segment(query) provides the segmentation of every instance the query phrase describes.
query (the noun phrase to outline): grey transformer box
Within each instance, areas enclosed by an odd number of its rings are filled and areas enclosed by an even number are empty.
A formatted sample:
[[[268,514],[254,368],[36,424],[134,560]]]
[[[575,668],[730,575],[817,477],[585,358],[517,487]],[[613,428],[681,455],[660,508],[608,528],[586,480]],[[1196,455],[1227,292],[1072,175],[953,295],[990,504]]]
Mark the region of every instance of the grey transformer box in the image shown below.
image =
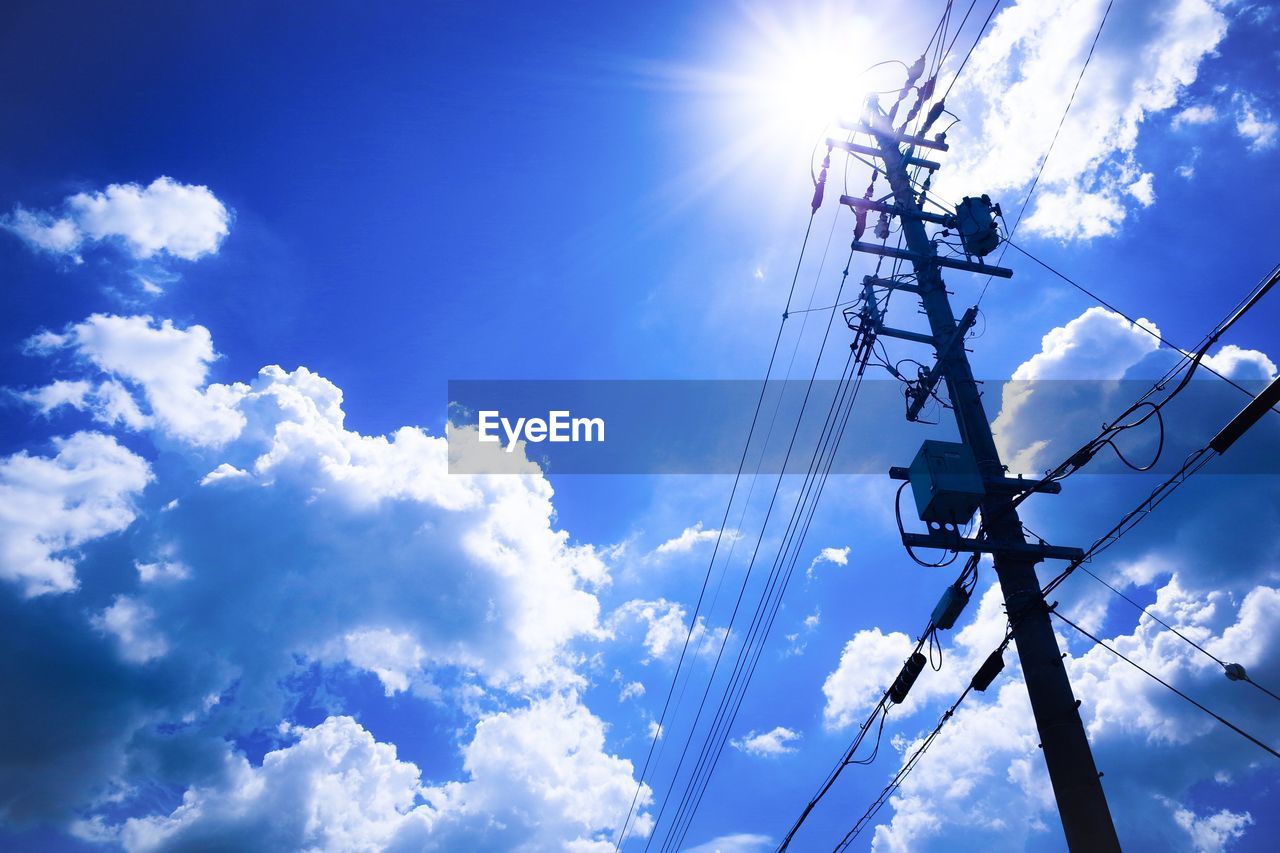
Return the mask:
[[[986,494],[984,482],[973,454],[968,446],[961,443],[925,440],[908,470],[909,479],[920,519],[929,523],[963,526],[972,518]]]

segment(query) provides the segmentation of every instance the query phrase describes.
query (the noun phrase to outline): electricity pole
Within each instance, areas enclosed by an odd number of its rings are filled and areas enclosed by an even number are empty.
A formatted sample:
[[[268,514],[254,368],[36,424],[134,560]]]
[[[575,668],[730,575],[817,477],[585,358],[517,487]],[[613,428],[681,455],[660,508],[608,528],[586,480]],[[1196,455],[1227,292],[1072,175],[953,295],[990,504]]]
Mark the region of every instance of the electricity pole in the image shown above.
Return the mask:
[[[1108,805],[1040,588],[1034,565],[1046,558],[1069,559],[1080,550],[1027,542],[1013,500],[1032,486],[1031,482],[1006,477],[963,343],[976,312],[971,308],[957,324],[941,274],[943,267],[1008,277],[1012,272],[970,260],[939,256],[924,227],[925,222],[954,226],[956,218],[925,212],[907,171],[911,165],[933,170],[939,165],[914,155],[919,148],[947,150],[941,136],[933,141],[894,130],[878,103],[870,103],[864,121],[852,128],[869,134],[876,144],[873,148],[830,139],[830,145],[881,159],[894,201],[892,205],[866,197],[840,199],[864,215],[869,210],[899,217],[906,250],[854,240],[854,249],[909,261],[915,272],[914,282],[867,277],[863,287],[905,290],[917,294],[929,321],[931,336],[886,327],[872,297],[870,315],[861,319],[873,333],[932,345],[938,354],[935,368],[922,374],[909,395],[908,417],[913,420],[939,380],[945,383],[962,442],[970,449],[985,487],[980,502],[985,537],[964,539],[955,526],[930,524],[931,534],[904,534],[905,544],[992,553],[1066,839],[1070,850],[1103,853],[1120,849]],[[1056,493],[1056,483],[1037,490]],[[907,474],[899,468],[890,474],[905,479]]]

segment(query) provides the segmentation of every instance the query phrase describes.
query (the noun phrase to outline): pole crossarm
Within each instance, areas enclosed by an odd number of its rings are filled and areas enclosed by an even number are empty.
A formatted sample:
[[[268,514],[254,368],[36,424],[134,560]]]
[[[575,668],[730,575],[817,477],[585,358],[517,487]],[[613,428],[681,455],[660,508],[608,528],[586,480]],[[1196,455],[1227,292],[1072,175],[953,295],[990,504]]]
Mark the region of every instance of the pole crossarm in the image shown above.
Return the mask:
[[[855,251],[908,261],[917,265],[925,264],[998,277],[1007,279],[1013,277],[1013,271],[1007,268],[954,258],[939,257],[932,252],[932,243],[927,244],[931,249],[924,251],[905,250],[889,246],[855,240],[850,247]]]
[[[1084,560],[1085,553],[1083,549],[1076,547],[1050,545],[1045,543],[1034,543],[966,538],[953,530],[939,529],[927,534],[913,533],[902,533],[903,544],[911,548],[930,548],[970,553],[1009,554],[1033,559],[1037,561],[1044,559],[1058,559],[1073,562]]]
[[[870,157],[882,157],[881,152],[875,148],[843,140],[828,138],[825,143],[831,148],[837,148],[848,152]],[[919,166],[934,172],[942,167],[938,162],[912,156],[906,156],[902,158],[909,166]]]
[[[957,219],[951,214],[938,214],[912,209],[908,209],[874,200],[855,196],[841,195],[840,204],[854,208],[886,213],[892,216],[908,217],[935,224],[947,226],[953,226]]]
[[[937,139],[929,139],[923,136],[897,133],[891,130],[887,125],[883,128],[874,128],[865,122],[854,121],[850,122],[841,122],[840,126],[847,130],[870,135],[889,136],[899,143],[945,152],[949,151],[949,147],[943,140],[945,134],[939,134]]]

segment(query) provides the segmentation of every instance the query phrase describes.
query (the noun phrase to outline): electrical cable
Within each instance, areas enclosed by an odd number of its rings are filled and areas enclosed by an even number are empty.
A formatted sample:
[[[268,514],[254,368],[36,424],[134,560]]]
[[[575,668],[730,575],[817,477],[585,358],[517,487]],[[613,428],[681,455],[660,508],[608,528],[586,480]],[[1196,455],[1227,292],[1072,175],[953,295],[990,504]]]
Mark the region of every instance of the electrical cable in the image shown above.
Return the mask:
[[[1011,246],[1025,256],[1107,309],[1119,315],[1136,327],[1166,346],[1188,358],[1193,358],[1192,354],[1173,343],[1154,330],[1142,324],[1041,259],[1037,257],[1019,245],[1006,241]],[[1242,311],[1249,309],[1280,279],[1280,265],[1276,265],[1259,283],[1234,311],[1231,317],[1217,328],[1207,344],[1212,345],[1242,315]],[[1252,398],[1253,393],[1218,371],[1210,365],[1202,365],[1206,370]],[[1202,347],[1203,351],[1207,352],[1207,347]]]
[[[852,841],[861,833],[914,769],[924,754],[934,742],[947,722],[952,718],[959,707],[974,688],[975,675],[954,702],[942,715],[934,729],[919,743],[914,751],[854,825],[834,848],[836,852],[846,850]],[[1013,625],[1006,629],[1005,637],[987,659],[1005,651],[1013,637]]]
[[[1132,606],[1215,662],[1227,672],[1231,673],[1230,664],[1207,650],[1201,645],[1133,599],[1089,569],[1087,566],[1081,565],[1080,570]],[[1252,685],[1273,699],[1280,701],[1280,696],[1254,680],[1246,674],[1242,677],[1232,678],[1232,680],[1244,681]]]
[[[779,347],[801,267],[817,211],[814,209],[809,216],[792,281],[790,286],[782,319],[780,323],[756,405],[722,520],[694,610],[667,694],[637,782],[637,786],[615,843],[615,853],[620,850],[636,807],[653,754],[655,746],[660,736],[681,669],[684,663],[711,574],[723,537],[724,530],[740,480]]]
[[[709,784],[753,677],[795,567],[834,458],[834,452],[843,434],[857,389],[854,384],[839,431],[827,443],[832,449],[821,477],[811,489],[813,496],[807,503],[809,511],[798,536],[794,536],[795,546],[790,564],[781,576],[771,575],[769,585],[761,599],[761,605],[770,611],[762,622],[763,609],[758,606],[752,629],[718,710],[719,727],[713,727],[704,743],[694,775],[690,781],[691,798],[681,819],[683,829],[678,824],[667,849],[677,847],[682,843]],[[785,542],[779,553],[784,555],[788,547]],[[803,513],[804,501],[796,504]]]
[[[1060,620],[1100,646],[1146,675],[1233,731],[1250,741],[1275,757],[1280,759],[1280,753],[1257,738],[1202,704],[1164,680],[1055,610],[1050,612]]]
[[[654,821],[655,831],[659,824],[669,802],[668,798],[679,774],[680,768],[690,745],[692,737],[705,706],[709,690],[712,685],[739,610],[757,557],[763,540],[764,533],[773,510],[787,465],[794,448],[800,425],[811,394],[823,351],[830,332],[831,324],[829,320],[814,369],[811,375],[789,443],[783,459],[782,466],[765,514],[760,534],[757,540],[736,601],[725,633],[708,681],[708,686],[699,704],[699,708],[675,772],[657,816]],[[646,850],[651,846],[656,832],[647,839]],[[835,301],[839,302],[839,292]],[[690,635],[694,623],[691,622]]]
[[[1037,186],[1047,162],[1053,151],[1068,114],[1073,105],[1081,82],[1093,56],[1103,28],[1111,10],[1114,0],[1109,0],[1100,21],[1087,55],[1047,150],[1040,160],[1036,173],[1024,198],[1014,224],[1004,241],[1007,247],[1018,227],[1029,202]],[[978,300],[979,305],[992,280],[992,276],[988,276]],[[996,261],[997,265],[1001,262],[1006,249],[1002,249]]]
[[[944,102],[949,95],[981,39],[992,19],[1002,0],[996,0],[983,24],[942,97],[940,100]]]
[[[675,839],[682,839],[705,791],[741,705],[795,567],[802,546],[849,417],[865,365],[865,356],[857,360],[858,381],[851,385],[848,362],[840,393],[833,399],[804,484],[751,624],[714,718],[683,796],[666,847]],[[789,565],[780,577],[780,570],[793,541],[796,545]],[[842,406],[845,413],[837,434],[833,428]],[[807,505],[808,515],[799,528],[796,521],[804,515]],[[847,264],[842,279],[841,290],[849,272]],[[819,480],[814,477],[819,468],[825,468]],[[847,403],[840,403],[851,387]]]

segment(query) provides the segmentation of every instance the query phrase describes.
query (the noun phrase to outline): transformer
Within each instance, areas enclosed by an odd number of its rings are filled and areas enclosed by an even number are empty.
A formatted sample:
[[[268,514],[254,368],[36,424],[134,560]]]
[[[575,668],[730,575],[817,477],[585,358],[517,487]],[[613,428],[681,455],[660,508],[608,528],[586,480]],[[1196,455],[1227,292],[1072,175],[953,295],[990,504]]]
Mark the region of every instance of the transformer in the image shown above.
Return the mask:
[[[975,458],[967,445],[961,443],[926,440],[908,470],[909,480],[921,520],[932,523],[962,525],[971,519],[985,496],[985,486]]]
[[[984,257],[994,250],[1000,242],[994,215],[1000,210],[998,206],[993,206],[988,195],[979,197],[964,197],[956,209],[956,227],[966,253],[971,256]]]

